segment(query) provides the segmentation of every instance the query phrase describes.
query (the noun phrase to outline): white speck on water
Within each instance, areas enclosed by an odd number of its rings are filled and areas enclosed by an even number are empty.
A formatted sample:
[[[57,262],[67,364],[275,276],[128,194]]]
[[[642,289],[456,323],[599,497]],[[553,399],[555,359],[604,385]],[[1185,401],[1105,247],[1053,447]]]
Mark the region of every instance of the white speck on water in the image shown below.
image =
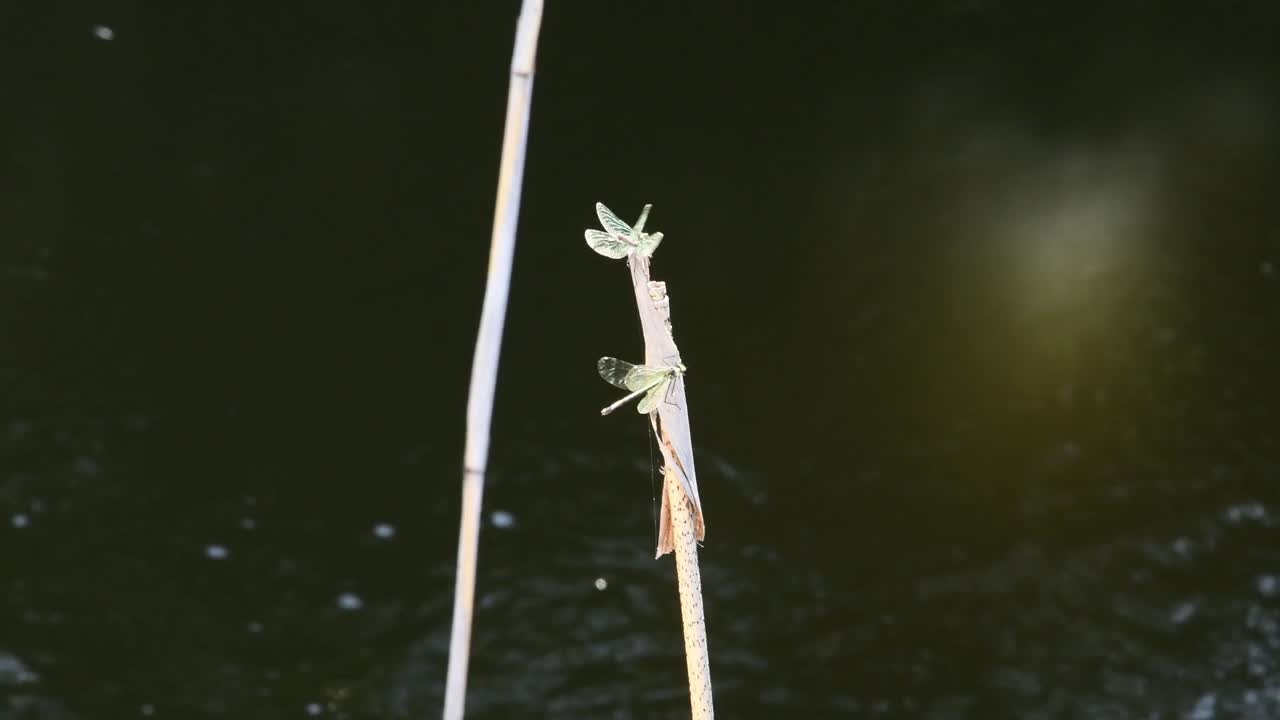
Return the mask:
[[[310,716],[319,716],[323,711],[322,705],[313,702],[306,705],[305,711]]]
[[[513,527],[516,521],[512,513],[502,510],[496,510],[490,514],[491,524],[495,527],[505,529]]]
[[[228,548],[224,546],[215,544],[210,544],[205,549],[205,554],[208,558],[217,560],[226,559],[230,553]]]
[[[718,471],[727,479],[735,482],[741,479],[742,475],[739,471],[722,458],[717,457],[712,460]]]
[[[1187,720],[1213,720],[1215,713],[1216,697],[1212,694],[1207,694],[1200,698],[1187,716]]]
[[[1275,272],[1275,267],[1273,263],[1269,261],[1264,261],[1260,263],[1260,272],[1265,277],[1271,277]]]
[[[81,457],[76,459],[75,464],[75,468],[76,472],[82,475],[91,476],[97,475],[99,470],[98,464],[91,458],[87,457]]]
[[[22,685],[34,683],[40,680],[39,675],[33,672],[16,656],[0,651],[0,682],[4,682],[8,685]]]
[[[1246,626],[1264,636],[1271,639],[1280,632],[1280,621],[1271,613],[1256,605],[1251,605],[1246,616]]]
[[[1192,618],[1198,609],[1194,602],[1185,602],[1176,606],[1170,613],[1170,621],[1177,625],[1183,624]]]
[[[1173,551],[1184,558],[1190,558],[1194,545],[1193,541],[1185,537],[1178,537],[1172,544]]]
[[[105,41],[109,41],[114,39],[114,32],[111,28],[104,25],[98,25],[93,28],[93,34],[98,38]]]
[[[373,534],[380,539],[390,539],[396,534],[396,528],[392,525],[388,523],[378,523],[373,528]]]
[[[152,704],[146,703],[148,704],[143,704],[140,708],[140,713],[144,716],[151,716],[155,714],[155,708]]]
[[[1257,591],[1266,598],[1274,597],[1280,590],[1280,582],[1275,575],[1262,575],[1257,578],[1256,585]]]
[[[1225,511],[1225,516],[1227,520],[1233,523],[1239,524],[1246,520],[1261,521],[1265,520],[1267,516],[1266,508],[1260,503],[1256,502],[1248,502],[1232,506]]]
[[[259,633],[263,631],[264,627],[262,623],[257,621],[250,621],[246,627],[249,633],[255,634]]]
[[[359,596],[354,593],[348,592],[344,592],[337,597],[337,604],[340,609],[350,611],[360,610],[363,606],[363,601]]]
[[[256,521],[251,517],[246,516],[240,520],[240,527],[246,531],[256,529]]]
[[[1265,678],[1271,675],[1271,663],[1267,652],[1260,646],[1255,644],[1251,644],[1248,649],[1248,669],[1251,675],[1260,678]]]
[[[28,516],[22,513],[16,513],[11,518],[11,523],[13,528],[20,529],[27,527],[29,525],[30,521]]]
[[[606,590],[608,586],[608,582],[602,577],[598,577],[594,582],[594,586],[598,591],[602,591]]]

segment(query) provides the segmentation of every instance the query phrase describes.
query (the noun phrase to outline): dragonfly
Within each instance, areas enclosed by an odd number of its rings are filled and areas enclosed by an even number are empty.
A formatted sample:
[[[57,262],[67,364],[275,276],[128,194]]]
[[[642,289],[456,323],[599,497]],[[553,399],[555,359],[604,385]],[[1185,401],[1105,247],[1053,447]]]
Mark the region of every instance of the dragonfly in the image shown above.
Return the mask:
[[[598,371],[602,378],[613,385],[631,393],[600,411],[602,415],[607,415],[624,404],[644,394],[636,409],[642,414],[646,414],[655,410],[664,398],[673,380],[683,375],[688,369],[681,363],[665,367],[636,365],[611,357],[601,357],[597,365]]]
[[[646,204],[634,228],[621,220],[602,203],[596,203],[596,210],[598,218],[605,231],[591,229],[585,230],[585,238],[589,246],[599,254],[615,259],[621,259],[635,252],[644,257],[650,257],[664,236],[661,232],[649,234],[642,231],[651,209],[652,204]]]

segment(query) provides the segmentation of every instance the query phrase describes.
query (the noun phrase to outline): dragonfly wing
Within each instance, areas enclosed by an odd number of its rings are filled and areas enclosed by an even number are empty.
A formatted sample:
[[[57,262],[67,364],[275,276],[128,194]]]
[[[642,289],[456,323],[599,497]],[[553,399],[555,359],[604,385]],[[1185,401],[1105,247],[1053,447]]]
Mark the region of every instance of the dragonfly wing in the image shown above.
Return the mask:
[[[629,225],[621,220],[602,203],[597,203],[596,206],[597,215],[602,225],[608,233],[616,238],[630,240],[632,229]]]
[[[637,409],[641,414],[647,414],[657,409],[659,405],[665,397],[666,390],[671,381],[671,376],[668,374],[647,392],[638,404]]]
[[[620,259],[626,257],[632,248],[625,242],[607,233],[592,229],[587,229],[585,233],[586,242],[593,250],[600,254],[613,259]]]
[[[597,364],[599,374],[605,380],[616,387],[626,390],[634,391],[634,388],[628,387],[626,380],[631,372],[637,366],[611,357],[601,357]]]
[[[659,368],[647,366],[633,366],[627,374],[624,382],[628,390],[635,391],[646,390],[668,378],[669,372],[666,368]]]
[[[632,238],[637,240],[643,235],[642,231],[652,206],[651,204],[646,204],[643,209],[641,214],[632,229]]]

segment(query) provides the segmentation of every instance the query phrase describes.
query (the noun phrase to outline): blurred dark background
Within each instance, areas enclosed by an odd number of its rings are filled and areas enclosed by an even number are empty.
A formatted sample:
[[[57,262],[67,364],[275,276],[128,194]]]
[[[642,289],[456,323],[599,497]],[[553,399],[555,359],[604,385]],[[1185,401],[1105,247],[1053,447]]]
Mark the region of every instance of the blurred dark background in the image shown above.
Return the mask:
[[[650,229],[666,233],[653,273],[668,282],[684,358],[708,533],[702,558],[716,699],[722,718],[1280,718],[1280,430],[1273,411],[1280,332],[1280,60],[1275,3],[817,2],[784,6],[716,1],[692,4],[548,3],[541,36],[522,213],[495,416],[468,708],[472,718],[679,718],[689,713],[671,559],[653,561],[655,464],[636,414],[597,415],[617,394],[593,372],[600,354],[639,358],[642,344],[624,269],[591,253],[581,239],[600,200],[628,219],[653,202]],[[6,4],[0,12],[0,689],[0,718],[433,717],[440,711],[451,606],[466,387],[483,289],[517,3],[79,3]]]

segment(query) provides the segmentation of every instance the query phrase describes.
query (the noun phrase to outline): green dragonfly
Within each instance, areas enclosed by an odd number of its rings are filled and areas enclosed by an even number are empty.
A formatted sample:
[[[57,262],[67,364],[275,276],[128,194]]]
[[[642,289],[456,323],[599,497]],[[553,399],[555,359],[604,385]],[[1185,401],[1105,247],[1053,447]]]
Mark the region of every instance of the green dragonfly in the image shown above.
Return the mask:
[[[681,363],[672,366],[660,367],[636,365],[610,357],[602,357],[597,363],[598,371],[602,378],[613,385],[631,393],[600,411],[602,415],[607,415],[622,405],[644,394],[637,407],[638,412],[644,415],[655,410],[665,397],[672,381],[686,373],[686,367]]]
[[[621,259],[635,252],[644,257],[650,257],[661,241],[664,235],[660,232],[651,234],[644,233],[643,228],[652,206],[646,203],[634,228],[621,220],[602,203],[596,203],[597,215],[605,231],[591,229],[585,230],[585,238],[590,247],[598,253],[612,259]]]

